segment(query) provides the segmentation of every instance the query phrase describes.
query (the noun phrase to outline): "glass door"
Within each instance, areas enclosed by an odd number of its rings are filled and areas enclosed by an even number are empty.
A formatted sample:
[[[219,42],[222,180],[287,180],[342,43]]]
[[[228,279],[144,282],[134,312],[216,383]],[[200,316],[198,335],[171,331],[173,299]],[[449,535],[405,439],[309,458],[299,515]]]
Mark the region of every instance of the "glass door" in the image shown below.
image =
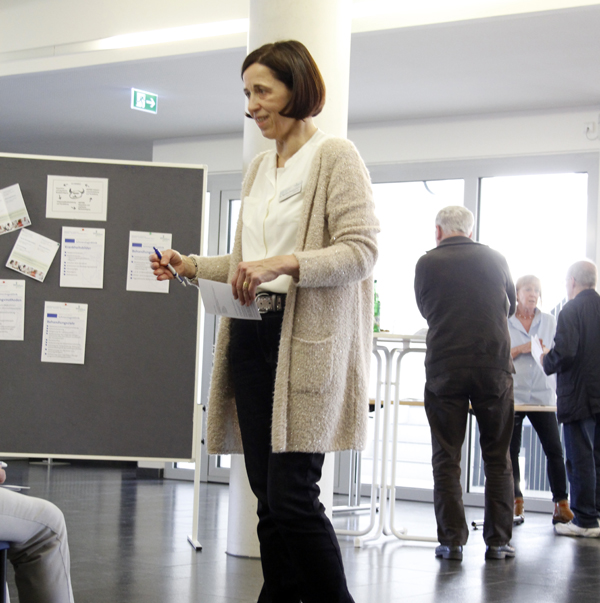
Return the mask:
[[[220,255],[231,253],[233,246],[238,219],[241,206],[241,191],[237,190],[222,190],[220,194],[219,221],[219,240],[217,253]],[[228,483],[231,463],[231,455],[207,455],[207,481]],[[213,346],[215,342],[219,319],[215,316],[215,328],[214,330],[215,338]]]
[[[588,173],[556,173],[482,178],[480,182],[479,227],[479,240],[502,253],[506,257],[514,282],[522,275],[535,274],[542,283],[541,310],[557,315],[566,299],[565,280],[568,267],[576,261],[585,258],[588,235]],[[522,442],[519,458],[521,485],[525,497],[550,500],[552,496],[547,476],[546,458],[539,440],[529,420],[525,418],[523,423]],[[469,491],[483,493],[485,480],[479,445],[479,431],[474,420],[471,427],[471,458]]]
[[[464,205],[465,183],[462,179],[378,183],[373,185],[376,212],[381,225],[381,231],[378,237],[379,257],[373,274],[381,303],[381,329],[395,335],[422,334],[427,326],[416,305],[414,293],[414,269],[419,258],[428,250],[435,246],[435,215],[446,205]],[[429,427],[422,403],[425,378],[423,353],[409,353],[404,356],[394,373],[398,370],[399,399],[416,404],[399,406],[397,445],[397,459],[388,461],[387,476],[395,463],[396,484],[403,497],[411,490],[433,490],[431,466],[431,443]],[[381,449],[382,441],[374,442],[375,424],[374,412],[370,412],[369,441],[361,456],[361,493],[367,494],[373,479],[374,449]],[[377,372],[373,355],[371,370],[370,399],[375,399]],[[387,450],[392,450],[393,425],[388,430]],[[381,344],[391,349],[399,344]]]

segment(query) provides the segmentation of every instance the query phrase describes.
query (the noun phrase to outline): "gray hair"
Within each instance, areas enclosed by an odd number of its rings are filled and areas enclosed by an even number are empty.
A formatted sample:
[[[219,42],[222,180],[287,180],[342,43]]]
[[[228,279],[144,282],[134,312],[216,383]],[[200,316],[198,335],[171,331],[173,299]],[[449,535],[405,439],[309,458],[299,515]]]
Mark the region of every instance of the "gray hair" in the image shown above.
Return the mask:
[[[474,223],[474,217],[472,212],[463,206],[448,206],[439,211],[436,217],[435,224],[440,227],[445,234],[453,232],[458,232],[462,233],[466,236],[470,235],[472,231]]]
[[[595,288],[597,281],[597,269],[595,264],[589,260],[585,260],[574,263],[568,270],[567,277],[570,278],[572,277],[579,286],[586,288]]]

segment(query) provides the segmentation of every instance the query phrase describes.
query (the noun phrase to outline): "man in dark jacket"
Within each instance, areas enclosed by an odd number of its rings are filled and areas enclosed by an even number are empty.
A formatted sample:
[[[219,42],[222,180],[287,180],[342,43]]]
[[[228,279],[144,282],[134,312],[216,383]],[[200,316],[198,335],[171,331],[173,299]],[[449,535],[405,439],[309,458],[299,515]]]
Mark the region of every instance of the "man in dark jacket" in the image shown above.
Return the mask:
[[[514,410],[511,347],[506,317],[515,311],[515,290],[505,258],[497,252],[472,240],[473,214],[464,207],[453,206],[441,209],[436,218],[436,247],[420,258],[416,266],[415,291],[417,304],[428,325],[426,360],[425,408],[432,433],[432,459],[434,482],[434,502],[440,545],[436,549],[436,556],[446,559],[462,560],[462,547],[467,541],[469,533],[463,508],[460,464],[470,402],[479,425],[481,449],[486,473],[484,536],[486,544],[486,559],[502,559],[514,556],[515,550],[509,543],[512,534],[513,514],[513,482],[509,448],[513,430]]]
[[[567,290],[569,301],[563,308],[558,317],[554,347],[542,356],[544,369],[547,374],[557,373],[557,417],[564,425],[564,436],[567,468],[574,519],[570,523],[554,525],[556,533],[569,536],[600,537],[599,519],[600,515],[600,297],[596,291],[597,268],[591,261],[582,261],[570,266],[567,277]]]

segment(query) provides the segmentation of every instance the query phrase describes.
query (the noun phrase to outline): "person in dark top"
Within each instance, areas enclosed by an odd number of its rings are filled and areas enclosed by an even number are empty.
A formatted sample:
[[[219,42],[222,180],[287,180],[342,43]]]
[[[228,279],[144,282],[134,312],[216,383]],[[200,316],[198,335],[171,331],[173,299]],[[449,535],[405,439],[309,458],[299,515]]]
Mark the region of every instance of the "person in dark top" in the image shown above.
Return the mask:
[[[434,504],[440,544],[436,549],[436,556],[446,559],[462,560],[462,548],[469,538],[462,499],[460,462],[470,404],[479,424],[481,449],[486,476],[485,495],[484,539],[486,543],[485,559],[502,559],[516,555],[510,543],[513,521],[513,481],[509,450],[513,427],[514,412],[511,346],[507,323],[508,316],[514,314],[516,303],[515,289],[505,257],[486,246],[472,241],[473,214],[462,206],[450,206],[441,210],[436,217],[436,247],[420,258],[416,266],[415,293],[418,307],[428,324],[426,360],[425,408],[432,434],[432,459],[434,483]]]
[[[591,261],[580,261],[570,267],[567,276],[567,291],[569,300],[558,315],[557,328],[553,348],[542,355],[544,371],[548,374],[557,373],[557,417],[559,422],[563,423],[567,473],[570,485],[572,510],[575,516],[571,522],[554,525],[555,532],[560,535],[590,537],[600,537],[600,301],[600,297],[596,291],[597,268]]]

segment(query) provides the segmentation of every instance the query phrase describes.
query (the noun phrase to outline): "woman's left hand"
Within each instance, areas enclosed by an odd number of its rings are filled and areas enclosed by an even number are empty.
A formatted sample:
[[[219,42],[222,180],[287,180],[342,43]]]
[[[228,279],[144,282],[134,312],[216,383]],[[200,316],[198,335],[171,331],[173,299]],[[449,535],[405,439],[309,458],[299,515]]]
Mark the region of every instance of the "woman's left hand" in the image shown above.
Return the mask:
[[[297,281],[299,277],[299,264],[297,258],[293,255],[285,255],[283,256],[276,256],[256,261],[239,263],[231,281],[233,297],[239,300],[242,305],[249,306],[255,299],[257,287],[263,283],[272,281],[281,275],[287,275],[291,276]]]

